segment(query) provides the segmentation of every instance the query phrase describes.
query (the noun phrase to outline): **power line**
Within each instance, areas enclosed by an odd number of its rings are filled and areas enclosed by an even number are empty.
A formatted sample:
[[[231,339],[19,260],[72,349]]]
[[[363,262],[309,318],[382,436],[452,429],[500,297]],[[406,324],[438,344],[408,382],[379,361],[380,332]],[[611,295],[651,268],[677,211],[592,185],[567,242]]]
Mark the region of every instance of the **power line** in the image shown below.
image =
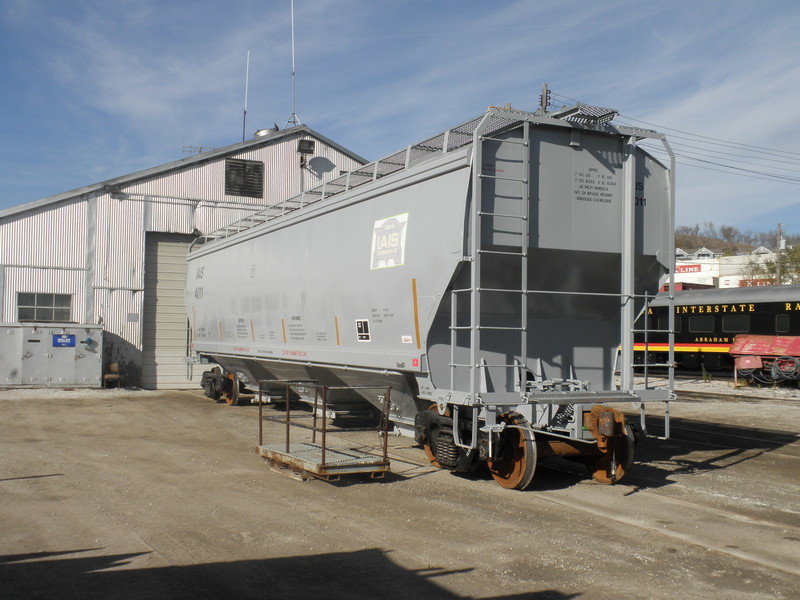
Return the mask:
[[[790,183],[795,183],[800,184],[800,177],[795,177],[773,173],[764,172],[741,167],[737,167],[703,159],[698,157],[680,154],[676,154],[676,156],[680,156],[686,159],[722,167],[736,171],[753,174]]]
[[[673,137],[670,137],[670,145],[676,148],[689,148],[717,155],[727,156],[735,158],[742,158],[750,160],[764,161],[768,161],[785,164],[800,166],[800,161],[788,160],[782,160],[778,159],[738,154],[721,151],[685,143],[673,143]],[[782,167],[778,167],[782,169],[795,172],[800,172],[800,169],[790,169]],[[742,161],[734,161],[737,162],[744,162]]]
[[[783,176],[770,173],[765,173],[706,160],[680,153],[675,153],[676,161],[682,165],[711,171],[769,181],[775,181],[776,179],[782,183],[793,184],[800,184],[800,178],[794,178],[787,176]],[[666,151],[659,147],[655,146],[650,147],[642,144],[652,154],[656,156],[668,157]],[[704,165],[696,164],[690,161],[703,161]],[[706,165],[714,165],[721,168],[714,168]]]
[[[753,149],[765,153],[780,156],[790,154],[800,157],[800,152],[795,152],[786,150],[770,148],[725,140],[688,132],[674,128],[664,127],[651,123],[633,118],[625,115],[618,115],[624,119],[640,123],[659,129],[661,131],[672,131],[698,138],[708,140],[720,145],[726,145],[732,147]]]

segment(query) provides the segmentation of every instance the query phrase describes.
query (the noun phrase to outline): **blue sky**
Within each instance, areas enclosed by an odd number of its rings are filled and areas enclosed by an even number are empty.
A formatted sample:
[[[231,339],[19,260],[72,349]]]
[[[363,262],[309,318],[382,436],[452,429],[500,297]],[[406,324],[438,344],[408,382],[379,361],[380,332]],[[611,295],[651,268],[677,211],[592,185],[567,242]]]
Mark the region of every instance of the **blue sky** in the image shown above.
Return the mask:
[[[708,221],[763,232],[782,224],[790,234],[800,231],[800,1],[643,1],[295,0],[297,114],[302,122],[371,161],[477,115],[491,104],[534,110],[543,81],[564,104],[572,99],[620,110],[623,122],[665,130],[682,156],[677,173],[677,223],[689,225]],[[186,157],[183,146],[221,147],[241,140],[246,56],[251,51],[247,136],[260,127],[285,126],[292,112],[290,0],[4,0],[0,5],[0,110],[0,209]],[[719,168],[722,159],[736,168]]]

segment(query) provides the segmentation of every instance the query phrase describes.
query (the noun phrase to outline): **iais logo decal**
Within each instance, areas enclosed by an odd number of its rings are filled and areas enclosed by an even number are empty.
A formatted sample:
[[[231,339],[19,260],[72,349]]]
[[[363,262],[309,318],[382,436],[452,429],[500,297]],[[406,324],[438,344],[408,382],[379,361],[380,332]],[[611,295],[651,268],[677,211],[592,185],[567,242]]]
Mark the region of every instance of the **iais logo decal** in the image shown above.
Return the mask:
[[[388,218],[375,221],[373,231],[371,261],[371,270],[400,266],[404,264],[405,245],[408,217],[408,212]]]

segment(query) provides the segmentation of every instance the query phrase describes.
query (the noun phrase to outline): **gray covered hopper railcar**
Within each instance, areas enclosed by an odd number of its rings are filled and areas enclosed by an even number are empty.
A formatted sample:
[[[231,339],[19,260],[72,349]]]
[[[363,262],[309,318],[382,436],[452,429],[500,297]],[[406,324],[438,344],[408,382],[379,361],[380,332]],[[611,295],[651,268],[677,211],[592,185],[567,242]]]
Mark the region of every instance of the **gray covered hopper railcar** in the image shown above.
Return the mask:
[[[613,402],[669,401],[671,390],[638,389],[633,382],[632,339],[635,316],[668,275],[673,258],[673,172],[637,145],[643,139],[658,140],[671,155],[661,134],[610,125],[611,111],[581,105],[555,113],[539,114],[493,107],[479,117],[195,241],[189,255],[187,298],[195,352],[221,365],[231,381],[314,380],[330,386],[391,385],[391,419],[399,430],[415,435],[434,465],[464,471],[486,462],[496,481],[507,488],[525,488],[531,483],[538,458],[559,454],[583,462],[596,480],[613,483],[621,478],[633,460],[634,430]],[[377,404],[378,400],[366,393],[364,400]]]

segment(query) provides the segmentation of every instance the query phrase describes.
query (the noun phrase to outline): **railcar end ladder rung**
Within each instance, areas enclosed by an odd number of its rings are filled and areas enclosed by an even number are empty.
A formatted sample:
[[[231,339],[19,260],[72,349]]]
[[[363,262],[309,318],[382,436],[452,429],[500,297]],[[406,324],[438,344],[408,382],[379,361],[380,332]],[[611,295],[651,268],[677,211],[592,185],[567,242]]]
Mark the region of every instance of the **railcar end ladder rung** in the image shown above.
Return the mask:
[[[480,211],[477,213],[481,216],[489,216],[507,218],[511,218],[525,220],[529,218],[524,215],[519,215],[500,213],[488,212]],[[517,233],[522,234],[522,232],[509,232],[512,233]]]
[[[481,249],[476,251],[480,254],[507,255],[525,257],[527,256],[527,252],[512,252],[508,251],[486,250]]]
[[[508,138],[504,139],[491,137],[487,136],[481,136],[481,141],[494,141],[503,143],[507,143],[518,144],[526,147],[528,146],[528,142],[524,140],[520,139]]]
[[[485,179],[491,179],[509,181],[513,181],[521,183],[527,184],[528,180],[525,178],[516,178],[499,176],[483,174],[479,174],[478,177]]]
[[[518,364],[488,364],[482,363],[478,366],[481,368],[489,368],[487,367],[496,368],[513,368],[517,369],[521,366]],[[449,363],[450,368],[451,367],[471,368],[473,365],[469,364],[453,363]]]
[[[526,294],[526,290],[516,289],[494,288],[479,288],[475,291],[482,293],[488,292],[491,293],[505,293],[522,294]]]

